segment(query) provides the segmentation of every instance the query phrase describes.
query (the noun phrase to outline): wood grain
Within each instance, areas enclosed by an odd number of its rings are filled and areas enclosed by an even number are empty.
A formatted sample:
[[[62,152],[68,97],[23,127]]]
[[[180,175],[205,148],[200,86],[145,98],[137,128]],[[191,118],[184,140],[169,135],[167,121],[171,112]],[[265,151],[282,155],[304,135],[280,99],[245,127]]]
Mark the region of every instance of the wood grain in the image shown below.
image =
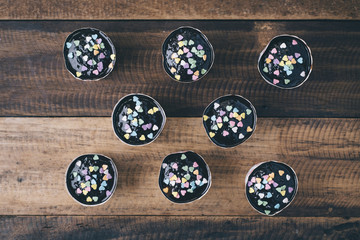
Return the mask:
[[[0,116],[110,116],[113,106],[124,95],[135,92],[140,92],[151,95],[162,104],[168,116],[178,117],[193,116],[200,116],[207,104],[219,96],[231,93],[239,94],[249,99],[255,106],[259,116],[266,117],[360,117],[360,83],[358,79],[360,75],[360,48],[358,43],[360,39],[360,21],[200,21],[13,21],[3,21],[0,25],[1,48],[0,85]],[[298,35],[306,41],[312,50],[314,59],[314,69],[308,81],[302,87],[292,90],[282,90],[269,85],[262,79],[256,67],[259,54],[273,36],[285,33]],[[195,83],[187,84],[178,83],[170,79],[162,68],[160,51],[162,42],[172,30],[183,25],[191,25],[202,30],[214,46],[216,56],[214,66],[205,78]],[[66,36],[74,30],[86,26],[91,26],[101,29],[111,37],[117,49],[118,60],[114,70],[107,78],[97,82],[82,82],[73,78],[65,69],[62,49]]]
[[[289,217],[285,218],[281,217],[198,217],[186,217],[178,216],[174,217],[162,216],[142,216],[136,217],[132,216],[94,217],[72,216],[47,217],[39,216],[21,216],[19,217],[6,217],[0,218],[0,237],[3,239],[15,239],[19,240],[26,239],[65,239],[67,240],[76,239],[163,239],[251,239],[256,240],[271,239],[279,239],[279,235],[283,239],[339,239],[356,240],[360,238],[360,218],[353,218],[347,219],[335,217],[331,218],[321,217],[299,218]]]
[[[0,19],[83,19],[87,20],[91,19],[98,20],[105,19],[109,20],[118,19],[274,19],[287,20],[302,19],[360,19],[359,9],[360,5],[359,0],[335,0],[329,1],[325,0],[315,1],[308,0],[300,1],[279,1],[271,0],[267,1],[257,0],[250,1],[244,0],[233,1],[229,0],[221,1],[211,0],[213,1],[200,0],[196,1],[188,0],[170,2],[163,0],[143,0],[139,1],[133,0],[95,0],[90,3],[84,0],[78,1],[67,0],[61,2],[54,0],[40,0],[36,1],[30,0],[2,0],[0,6]]]
[[[299,178],[299,191],[293,203],[279,215],[296,217],[307,216],[337,216],[348,217],[360,215],[360,191],[359,187],[360,173],[360,121],[356,119],[331,119],[259,118],[254,136],[242,145],[231,149],[221,149],[210,142],[202,126],[202,118],[169,118],[163,132],[154,143],[141,147],[131,147],[120,142],[113,133],[110,118],[0,118],[0,186],[2,197],[0,204],[0,215],[192,215],[259,215],[249,206],[244,193],[244,181],[247,171],[256,163],[271,160],[285,162],[294,168]],[[119,171],[118,185],[113,197],[106,204],[92,208],[86,208],[75,202],[68,194],[65,188],[64,175],[68,165],[75,157],[87,153],[101,153],[113,158]],[[210,190],[201,200],[186,205],[177,205],[167,200],[162,194],[157,185],[158,174],[162,160],[168,154],[184,150],[192,150],[203,156],[210,168],[213,180]]]

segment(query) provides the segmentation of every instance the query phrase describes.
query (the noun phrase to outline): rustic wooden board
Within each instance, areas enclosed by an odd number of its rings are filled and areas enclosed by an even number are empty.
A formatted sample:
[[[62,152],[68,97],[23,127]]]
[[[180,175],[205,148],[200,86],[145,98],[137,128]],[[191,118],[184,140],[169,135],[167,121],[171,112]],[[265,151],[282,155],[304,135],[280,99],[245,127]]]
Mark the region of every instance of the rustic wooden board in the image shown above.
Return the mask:
[[[202,118],[169,118],[162,134],[154,143],[141,147],[131,147],[120,142],[112,132],[111,118],[0,118],[0,149],[1,153],[0,164],[0,186],[2,198],[0,202],[0,215],[196,215],[234,215],[259,216],[246,201],[244,190],[244,181],[247,171],[255,164],[263,161],[272,160],[282,161],[291,165],[297,173],[299,181],[299,191],[293,203],[278,216],[300,217],[305,216],[337,216],[348,217],[360,215],[360,191],[359,187],[360,173],[360,121],[356,119],[330,119],[260,118],[254,136],[242,145],[231,149],[221,149],[210,142],[202,126]],[[119,173],[118,186],[113,197],[106,204],[88,209],[76,203],[66,192],[64,180],[67,166],[76,156],[90,152],[106,154],[115,161]],[[211,169],[213,180],[210,190],[201,200],[186,205],[177,205],[167,200],[162,194],[157,185],[158,173],[162,160],[167,154],[183,150],[192,150],[203,156]]]
[[[120,97],[133,92],[140,92],[151,95],[163,105],[168,116],[200,116],[204,108],[214,99],[224,94],[233,93],[244,95],[255,105],[259,116],[272,117],[360,117],[359,107],[360,103],[360,56],[360,21],[170,21],[1,21],[0,28],[1,69],[0,74],[0,116],[110,116],[113,107]],[[284,33],[295,34],[306,40],[313,52],[314,62],[314,70],[309,79],[303,86],[294,90],[282,90],[269,85],[260,76],[256,67],[258,55],[272,37]],[[190,84],[181,84],[170,79],[162,68],[160,50],[162,42],[172,30],[183,25],[191,25],[202,30],[214,46],[216,56],[214,66],[206,77],[198,82]],[[67,35],[74,30],[86,26],[98,27],[110,36],[117,48],[118,60],[114,71],[105,79],[98,82],[82,82],[73,78],[65,69],[62,53],[62,46]],[[58,4],[44,3],[40,1],[37,5],[51,8],[62,9]],[[316,4],[309,0],[296,5]]]
[[[249,1],[245,0],[233,1],[229,0],[223,1],[211,1],[201,0],[195,1],[187,0],[172,2],[161,0],[154,1],[148,0],[137,1],[135,0],[95,0],[91,2],[85,1],[69,1],[61,2],[54,0],[40,0],[36,1],[28,0],[16,0],[8,1],[2,0],[0,6],[0,19],[83,19],[87,20],[92,19],[96,20],[105,19],[197,19],[284,19],[292,20],[297,19],[360,19],[359,9],[360,5],[358,0],[345,1],[338,0],[326,1],[328,0],[314,1],[309,0],[299,1],[279,1],[271,0],[267,1],[257,0]]]
[[[202,216],[191,217],[175,216],[177,217],[159,216],[122,216],[102,217],[94,216],[90,217],[80,216],[59,216],[55,217],[35,216],[22,216],[18,217],[6,217],[0,218],[0,237],[3,239],[15,239],[19,240],[26,239],[106,239],[216,239],[251,239],[255,240],[272,239],[292,239],[343,239],[356,240],[360,238],[360,217],[347,219],[336,217],[331,218],[325,217],[286,217],[230,217],[226,216],[222,217],[200,217]]]

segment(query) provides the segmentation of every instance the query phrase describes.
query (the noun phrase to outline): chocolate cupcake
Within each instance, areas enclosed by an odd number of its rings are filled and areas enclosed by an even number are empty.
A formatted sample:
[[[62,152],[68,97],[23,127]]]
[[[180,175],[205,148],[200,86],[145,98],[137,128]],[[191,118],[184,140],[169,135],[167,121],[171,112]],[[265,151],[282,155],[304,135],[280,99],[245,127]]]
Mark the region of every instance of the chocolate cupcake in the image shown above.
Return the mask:
[[[82,80],[99,80],[107,76],[111,72],[115,65],[116,57],[115,47],[111,41],[102,31],[92,28],[83,28],[75,31],[68,36],[65,42],[63,51],[64,55],[66,68],[76,78]]]
[[[117,170],[115,165],[111,159],[103,155],[97,154],[87,154],[78,157],[71,162],[66,173],[66,184],[69,194],[79,203],[86,206],[93,206],[102,204],[109,200],[115,190],[117,182]]]
[[[313,61],[310,49],[304,41],[296,36],[288,35],[281,35],[272,39],[264,50],[261,52],[258,63],[258,69],[262,77],[270,84],[279,88],[290,89],[298,87],[306,81],[311,73]]]
[[[171,201],[177,203],[188,203],[198,199],[205,195],[209,189],[211,184],[211,174],[208,166],[201,156],[191,151],[187,151],[185,152],[180,152],[171,154],[165,157],[161,166],[159,178],[159,186],[163,194]]]
[[[192,27],[180,27],[171,33],[164,42],[162,48],[164,69],[170,77],[179,82],[193,82],[198,80],[205,76],[212,66],[214,59],[214,52],[212,46],[204,34],[202,34],[199,30]]]
[[[119,100],[114,109],[112,114],[113,128],[116,135],[123,142],[130,145],[145,145],[155,140],[161,132],[166,122],[166,115],[159,103],[147,95],[137,93],[128,95]]]
[[[289,206],[296,194],[298,186],[298,182],[297,177],[293,169],[284,163],[271,161],[258,164],[252,167],[248,173],[245,180],[247,198],[252,207],[259,212],[266,215],[272,216],[280,212],[285,208]]]
[[[207,106],[203,114],[203,124],[207,134],[212,142],[217,145],[225,148],[234,147],[244,142],[251,136],[255,129],[256,123],[256,111],[252,104],[246,99],[238,95],[225,95],[215,100]]]

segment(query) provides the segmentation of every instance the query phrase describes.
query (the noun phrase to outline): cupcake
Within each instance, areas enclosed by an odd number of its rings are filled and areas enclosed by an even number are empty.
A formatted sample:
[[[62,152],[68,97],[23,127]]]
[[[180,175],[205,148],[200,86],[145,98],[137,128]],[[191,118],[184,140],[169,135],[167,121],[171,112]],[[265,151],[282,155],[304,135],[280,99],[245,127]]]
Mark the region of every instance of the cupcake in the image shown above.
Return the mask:
[[[117,182],[117,170],[115,165],[111,159],[103,155],[97,154],[87,154],[78,157],[71,162],[66,173],[66,186],[69,193],[76,201],[85,206],[93,206],[102,204],[109,200],[115,190]]]
[[[248,173],[245,180],[247,198],[252,207],[259,212],[266,215],[272,216],[280,212],[287,207],[288,207],[293,200],[296,194],[298,186],[298,182],[297,177],[293,169],[284,163],[270,161],[258,164],[252,167]]]
[[[203,124],[208,136],[213,143],[224,148],[234,147],[246,141],[254,132],[256,124],[256,111],[253,105],[246,99],[238,95],[225,95],[215,100],[207,106],[203,114]]]
[[[102,31],[92,28],[83,28],[75,31],[68,36],[65,42],[63,51],[64,55],[66,68],[76,78],[82,80],[99,80],[105,77],[113,70],[116,59],[115,47],[111,41]]]
[[[180,27],[174,31],[167,37],[162,46],[163,62],[164,68],[167,74],[173,79],[180,82],[193,82],[199,80],[204,76],[205,76],[212,66],[214,59],[214,52],[212,46],[204,34],[202,34],[199,30],[192,27]]]
[[[113,129],[117,137],[126,144],[138,146],[147,144],[155,140],[161,132],[165,124],[166,118],[165,112],[157,101],[146,95],[137,93],[128,95],[119,100],[119,101],[114,108],[112,115]]]
[[[211,183],[211,174],[208,166],[201,156],[191,151],[184,152],[180,152],[171,154],[165,157],[161,166],[159,178],[159,187],[166,198],[175,203],[188,203],[201,198],[206,194],[210,187]]]
[[[290,89],[298,87],[306,81],[311,73],[313,61],[310,49],[305,42],[305,41],[295,36],[289,35],[281,35],[272,39],[267,46],[261,53],[258,62],[258,70],[265,81],[274,86],[286,89]]]

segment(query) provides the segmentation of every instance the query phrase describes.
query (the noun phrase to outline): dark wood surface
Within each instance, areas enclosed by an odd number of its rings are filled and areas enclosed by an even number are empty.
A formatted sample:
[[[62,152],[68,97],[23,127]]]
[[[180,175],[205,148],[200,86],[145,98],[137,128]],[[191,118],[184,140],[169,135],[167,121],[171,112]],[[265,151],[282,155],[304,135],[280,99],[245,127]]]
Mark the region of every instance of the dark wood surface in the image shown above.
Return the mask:
[[[262,239],[360,239],[360,80],[360,4],[359,0],[309,1],[244,1],[175,1],[169,6],[169,1],[97,0],[92,1],[18,0],[0,0],[0,184],[0,239]],[[256,67],[258,55],[272,37],[283,33],[293,34],[303,38],[311,48],[314,59],[314,68],[308,81],[298,89],[282,90],[268,85],[260,76]],[[215,52],[215,63],[208,75],[197,83],[181,84],[170,79],[162,69],[160,48],[163,41],[172,30],[185,24],[200,28],[213,45]],[[276,217],[261,216],[250,207],[244,194],[244,177],[253,164],[274,159],[287,163],[295,169],[299,179],[299,190],[293,203]],[[62,50],[66,36],[76,29],[85,26],[95,27],[104,31],[116,45],[118,58],[114,71],[106,78],[97,82],[82,82],[73,78],[65,69]],[[256,130],[252,138],[240,146],[230,149],[221,149],[210,142],[202,126],[201,114],[209,102],[223,94],[241,94],[255,105],[259,116]],[[114,105],[122,96],[134,92],[142,92],[156,98],[164,108],[168,117],[164,131],[154,143],[143,147],[132,147],[122,144],[112,132],[110,116]],[[76,203],[65,191],[64,174],[69,162],[77,156],[89,152],[102,153],[113,158],[119,171],[118,186],[113,197],[106,204],[88,209]],[[203,156],[211,169],[213,180],[210,190],[201,200],[179,206],[168,201],[161,193],[157,185],[158,172],[162,160],[168,153],[191,149]]]
[[[360,117],[360,86],[359,82],[360,70],[360,21],[187,21],[96,21],[92,22],[54,21],[10,21],[0,24],[1,47],[0,96],[0,116],[110,116],[114,105],[124,95],[135,92],[141,92],[152,96],[158,100],[170,117],[201,116],[204,109],[212,100],[222,95],[231,93],[243,95],[253,103],[260,117]],[[215,48],[215,62],[207,77],[193,84],[179,84],[168,77],[161,65],[161,46],[163,41],[172,30],[183,25],[191,25],[203,30]],[[314,61],[314,69],[309,78],[300,88],[293,90],[282,90],[269,85],[261,77],[257,69],[257,60],[261,51],[271,38],[282,33],[296,34],[308,43],[313,53]],[[116,46],[118,58],[114,71],[106,78],[97,82],[88,82],[76,81],[65,68],[62,49],[66,37],[71,31],[84,26],[92,26],[101,29],[109,35]]]

